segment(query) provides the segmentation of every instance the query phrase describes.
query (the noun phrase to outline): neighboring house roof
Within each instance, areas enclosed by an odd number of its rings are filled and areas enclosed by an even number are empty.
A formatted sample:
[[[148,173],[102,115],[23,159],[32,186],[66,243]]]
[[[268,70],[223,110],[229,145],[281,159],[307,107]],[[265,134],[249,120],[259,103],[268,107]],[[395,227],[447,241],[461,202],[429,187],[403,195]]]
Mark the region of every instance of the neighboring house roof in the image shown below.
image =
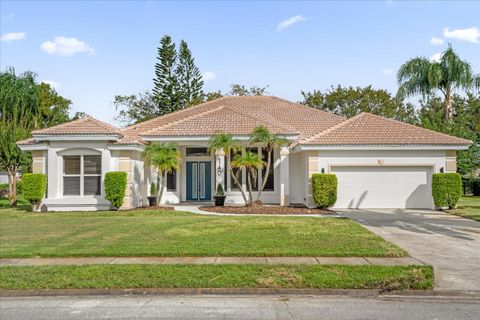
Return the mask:
[[[230,97],[221,98],[120,129],[88,116],[71,122],[32,132],[33,138],[18,142],[19,145],[27,146],[36,144],[39,136],[109,135],[117,135],[114,145],[131,145],[146,144],[148,140],[167,137],[173,140],[178,137],[208,136],[220,132],[243,136],[249,136],[254,128],[260,125],[267,126],[272,133],[293,136],[297,140],[291,145],[317,145],[321,146],[340,145],[427,145],[468,146],[471,141],[451,136],[368,113],[362,113],[349,119],[307,106],[271,96],[250,96]]]
[[[34,136],[43,135],[41,136],[50,135],[54,136],[65,135],[103,135],[120,134],[120,129],[109,124],[96,119],[90,116],[85,116],[85,117],[48,128],[33,131],[32,134]]]
[[[363,112],[333,127],[304,140],[298,144],[319,145],[468,145],[472,143],[471,141],[430,130],[409,124],[380,116]]]

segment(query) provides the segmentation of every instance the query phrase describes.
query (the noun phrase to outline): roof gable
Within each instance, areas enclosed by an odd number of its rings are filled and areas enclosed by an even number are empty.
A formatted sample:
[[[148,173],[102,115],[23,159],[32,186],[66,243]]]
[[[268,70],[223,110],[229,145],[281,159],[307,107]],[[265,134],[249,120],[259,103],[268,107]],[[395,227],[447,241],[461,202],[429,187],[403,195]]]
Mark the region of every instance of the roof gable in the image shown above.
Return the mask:
[[[96,119],[90,116],[87,116],[82,118],[47,128],[38,130],[34,130],[32,133],[33,136],[47,136],[80,135],[119,135],[121,130],[111,125]]]
[[[364,112],[357,115],[341,123],[302,141],[298,144],[317,145],[470,145],[471,141],[430,130],[395,120]]]

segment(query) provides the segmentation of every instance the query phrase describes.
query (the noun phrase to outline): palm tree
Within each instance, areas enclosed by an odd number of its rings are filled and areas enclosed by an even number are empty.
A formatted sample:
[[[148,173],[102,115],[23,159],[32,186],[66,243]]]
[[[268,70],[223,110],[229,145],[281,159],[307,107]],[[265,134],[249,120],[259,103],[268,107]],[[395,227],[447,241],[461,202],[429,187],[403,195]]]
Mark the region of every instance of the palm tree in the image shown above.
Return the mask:
[[[453,117],[452,101],[455,90],[459,89],[468,91],[474,88],[480,89],[480,75],[475,76],[469,63],[459,57],[449,44],[449,47],[443,52],[439,61],[431,61],[424,57],[419,57],[411,59],[402,65],[397,74],[397,79],[400,86],[398,92],[400,98],[419,94],[426,95],[438,90],[444,95],[444,105],[445,121],[449,120]]]
[[[173,172],[173,170],[179,170],[180,167],[181,155],[176,144],[170,143],[153,143],[146,147],[144,154],[144,158],[146,163],[151,166],[156,168],[158,172],[157,177],[157,203],[160,204],[163,194],[167,178],[167,174]]]
[[[239,182],[239,178],[233,172],[231,165],[230,156],[232,152],[236,153],[243,148],[239,142],[234,140],[231,134],[223,133],[219,133],[212,136],[209,141],[208,145],[208,149],[211,154],[215,153],[216,151],[223,150],[225,154],[227,164],[227,169],[231,176],[234,182],[239,188],[241,193],[246,205],[248,203],[246,195],[242,186]]]
[[[252,193],[252,183],[255,185],[258,174],[258,169],[264,166],[265,162],[261,160],[257,153],[254,153],[250,151],[246,151],[241,155],[236,155],[233,160],[231,164],[233,168],[237,168],[241,169],[245,168],[246,172],[247,179],[247,183],[249,195],[249,202],[250,206],[253,202]]]
[[[288,144],[288,140],[270,132],[268,128],[264,126],[258,126],[253,130],[250,140],[250,145],[258,144],[263,145],[267,152],[266,168],[263,176],[262,183],[258,191],[257,200],[259,200],[264,189],[268,178],[272,159],[272,155],[274,148]]]

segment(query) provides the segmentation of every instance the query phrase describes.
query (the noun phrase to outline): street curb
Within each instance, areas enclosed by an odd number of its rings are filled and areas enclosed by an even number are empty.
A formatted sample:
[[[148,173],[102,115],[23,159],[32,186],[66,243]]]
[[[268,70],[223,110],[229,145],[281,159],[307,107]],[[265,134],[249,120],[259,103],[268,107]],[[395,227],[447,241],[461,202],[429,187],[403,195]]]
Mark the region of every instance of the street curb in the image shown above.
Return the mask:
[[[246,296],[256,295],[301,296],[316,296],[354,298],[376,298],[390,300],[410,300],[415,299],[430,300],[456,300],[468,302],[475,301],[480,301],[480,291],[414,290],[396,291],[383,293],[376,289],[305,289],[283,288],[150,288],[138,289],[135,288],[131,289],[54,289],[32,290],[12,290],[0,289],[0,297],[43,297],[74,296],[143,296],[151,295],[162,296],[203,295],[223,295],[227,296],[231,295]]]

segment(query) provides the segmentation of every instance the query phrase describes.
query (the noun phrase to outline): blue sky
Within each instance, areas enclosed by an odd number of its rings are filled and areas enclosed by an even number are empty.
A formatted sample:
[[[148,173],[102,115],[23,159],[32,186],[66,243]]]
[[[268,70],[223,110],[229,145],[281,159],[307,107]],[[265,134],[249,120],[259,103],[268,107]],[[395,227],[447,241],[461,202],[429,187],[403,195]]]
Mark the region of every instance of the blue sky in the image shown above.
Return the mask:
[[[227,90],[232,83],[265,86],[269,84],[268,93],[299,102],[301,90],[326,89],[335,84],[358,86],[372,85],[396,93],[395,73],[398,67],[410,57],[419,56],[431,57],[442,52],[450,42],[463,59],[470,61],[475,72],[480,74],[480,2],[398,2],[394,1],[360,2],[218,2],[93,1],[48,1],[2,1],[0,3],[0,67],[13,66],[18,73],[27,70],[36,71],[39,80],[53,83],[60,94],[74,101],[73,111],[82,111],[107,122],[114,123],[115,110],[112,101],[116,94],[132,94],[152,88],[157,48],[161,37],[168,33],[178,44],[182,38],[187,41],[199,67],[205,75],[205,91]]]

